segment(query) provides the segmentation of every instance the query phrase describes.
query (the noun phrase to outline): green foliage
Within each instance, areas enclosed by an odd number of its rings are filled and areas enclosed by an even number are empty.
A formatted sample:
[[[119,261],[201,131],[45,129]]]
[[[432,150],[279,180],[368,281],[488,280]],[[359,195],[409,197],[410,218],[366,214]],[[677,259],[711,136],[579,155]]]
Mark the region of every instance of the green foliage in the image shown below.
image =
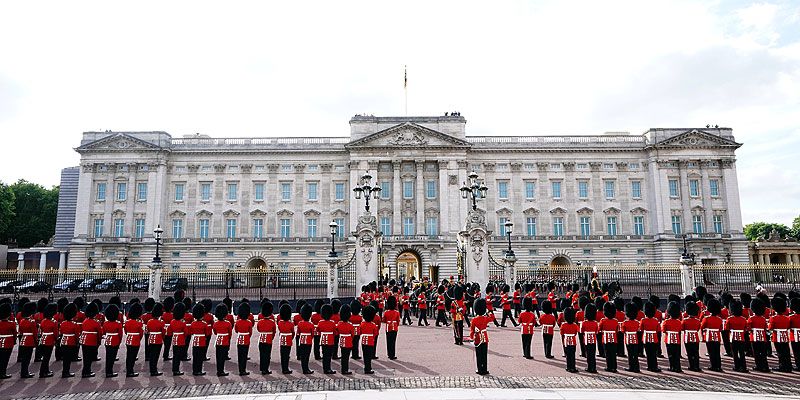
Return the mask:
[[[792,227],[792,234],[796,239],[800,240],[800,215],[793,220]]]
[[[5,240],[8,236],[9,229],[15,216],[15,197],[13,192],[9,186],[2,183],[0,183],[0,243],[5,243]]]
[[[792,234],[790,228],[783,224],[777,223],[755,222],[754,223],[748,224],[744,227],[744,233],[748,240],[753,241],[757,240],[760,237],[768,238],[771,231],[775,230],[780,234],[781,238],[785,238],[788,235]]]
[[[30,247],[41,241],[47,243],[54,234],[57,211],[59,187],[47,189],[40,185],[21,180],[10,186],[0,184],[0,242],[5,243],[10,239],[15,239],[18,247]],[[10,210],[6,210],[6,202],[11,204]]]

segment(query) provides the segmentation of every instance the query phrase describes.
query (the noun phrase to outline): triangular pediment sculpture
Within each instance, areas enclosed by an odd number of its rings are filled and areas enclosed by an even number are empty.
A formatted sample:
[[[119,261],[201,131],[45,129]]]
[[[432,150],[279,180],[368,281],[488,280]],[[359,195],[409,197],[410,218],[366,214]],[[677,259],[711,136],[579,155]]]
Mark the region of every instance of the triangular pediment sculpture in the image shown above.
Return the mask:
[[[369,135],[349,143],[344,147],[353,149],[360,148],[383,147],[397,148],[444,147],[468,148],[472,145],[466,141],[438,131],[410,122],[406,122]]]
[[[125,133],[112,133],[110,135],[86,144],[82,145],[75,149],[77,152],[88,151],[132,151],[155,150],[163,150],[163,148],[148,142],[134,137]]]
[[[727,147],[739,148],[741,144],[731,140],[697,129],[692,129],[676,136],[670,138],[654,144],[655,147],[663,148],[661,147],[678,148],[682,147],[689,148]]]

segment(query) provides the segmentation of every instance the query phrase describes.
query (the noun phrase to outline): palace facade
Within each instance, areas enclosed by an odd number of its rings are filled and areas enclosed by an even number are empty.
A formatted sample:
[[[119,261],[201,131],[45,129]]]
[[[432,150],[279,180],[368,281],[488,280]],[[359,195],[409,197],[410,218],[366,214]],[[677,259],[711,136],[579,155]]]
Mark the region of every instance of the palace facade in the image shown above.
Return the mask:
[[[520,265],[677,263],[683,248],[682,234],[688,234],[689,252],[696,253],[698,262],[723,263],[729,253],[732,263],[748,263],[747,242],[743,235],[735,157],[738,144],[729,128],[653,128],[642,134],[613,133],[581,136],[468,136],[463,116],[413,117],[356,116],[350,120],[350,137],[294,137],[212,138],[198,134],[175,139],[166,132],[85,132],[77,151],[81,156],[73,237],[69,246],[68,268],[85,268],[91,256],[93,266],[136,268],[148,266],[155,252],[153,229],[160,225],[164,230],[161,258],[171,268],[324,266],[330,246],[329,222],[338,223],[337,248],[351,255],[354,243],[349,233],[364,210],[364,200],[355,200],[352,189],[367,171],[382,191],[369,203],[381,230],[381,261],[385,269],[403,275],[442,277],[456,274],[458,236],[470,206],[459,191],[474,170],[488,188],[487,198],[477,201],[494,236],[489,251],[499,261],[507,244],[504,222],[513,221],[512,244]]]

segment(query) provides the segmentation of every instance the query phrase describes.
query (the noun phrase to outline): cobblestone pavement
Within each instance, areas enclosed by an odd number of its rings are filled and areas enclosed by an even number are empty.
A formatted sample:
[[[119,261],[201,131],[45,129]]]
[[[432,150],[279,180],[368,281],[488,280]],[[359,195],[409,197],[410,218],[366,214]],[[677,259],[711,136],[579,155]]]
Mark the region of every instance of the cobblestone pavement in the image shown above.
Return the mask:
[[[151,399],[224,395],[308,392],[373,389],[480,388],[547,389],[551,388],[600,389],[678,390],[789,395],[800,397],[800,373],[744,374],[729,372],[732,368],[732,359],[723,357],[724,373],[647,373],[635,374],[623,372],[613,374],[602,371],[605,361],[598,359],[600,374],[566,373],[559,340],[555,340],[553,351],[556,359],[545,359],[539,333],[534,338],[534,360],[525,360],[521,355],[520,337],[517,328],[490,328],[489,369],[493,375],[482,377],[475,374],[474,350],[471,345],[457,346],[452,343],[452,328],[435,328],[432,323],[430,327],[403,326],[398,337],[398,360],[389,361],[386,356],[384,334],[380,338],[378,348],[379,359],[373,362],[374,376],[364,375],[362,361],[351,361],[351,370],[356,373],[346,378],[339,374],[329,376],[321,374],[320,361],[312,361],[312,369],[318,371],[312,376],[301,375],[299,363],[294,358],[289,366],[296,372],[291,375],[281,375],[277,348],[273,348],[272,375],[264,376],[258,374],[258,357],[256,344],[251,345],[248,367],[251,375],[243,377],[236,375],[236,351],[232,351],[232,360],[227,363],[228,377],[215,377],[215,361],[205,363],[206,376],[194,377],[189,374],[172,378],[169,363],[161,363],[163,376],[151,377],[147,374],[142,352],[136,370],[142,374],[136,378],[119,377],[110,379],[103,378],[101,363],[94,363],[95,378],[60,379],[61,365],[53,363],[51,368],[57,376],[45,379],[34,378],[25,380],[19,379],[19,365],[14,363],[8,371],[13,377],[0,383],[0,399],[42,398],[89,399]],[[619,358],[620,372],[627,364],[627,359]],[[183,363],[183,372],[191,372],[189,363]],[[116,370],[121,373],[123,366],[121,361],[116,363]],[[667,359],[660,359],[661,368],[666,369]],[[578,368],[585,368],[585,362],[579,357]],[[777,360],[771,357],[770,364],[776,367]],[[73,371],[80,375],[79,369],[73,364]],[[334,369],[338,369],[339,363],[334,360]],[[124,360],[124,349],[119,356]],[[213,358],[212,348],[208,354]]]

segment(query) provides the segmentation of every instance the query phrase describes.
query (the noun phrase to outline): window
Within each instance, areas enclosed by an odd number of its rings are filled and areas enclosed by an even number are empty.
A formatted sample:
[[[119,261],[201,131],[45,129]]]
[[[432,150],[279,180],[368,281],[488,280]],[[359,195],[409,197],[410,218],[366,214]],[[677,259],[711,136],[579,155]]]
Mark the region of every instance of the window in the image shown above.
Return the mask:
[[[106,253],[106,257],[115,257],[116,255],[116,251],[107,251]]]
[[[526,220],[526,225],[527,235],[530,236],[536,236],[536,217],[527,217]]]
[[[343,183],[335,183],[335,200],[338,201],[343,201],[345,197],[345,184]]]
[[[279,255],[281,256],[279,257],[289,257],[289,252],[287,251],[280,251]]]
[[[523,167],[524,167],[525,171],[533,171],[536,169],[536,165],[532,163],[525,163]]]
[[[632,170],[638,170],[640,166],[640,164],[638,163],[629,163],[628,166],[629,169]]]
[[[703,234],[702,217],[701,215],[693,215],[692,218],[692,224],[693,232],[696,234]]]
[[[264,220],[262,219],[256,218],[258,219],[253,219],[253,238],[263,238],[263,232]]]
[[[535,199],[535,182],[530,181],[526,181],[525,184],[525,196],[527,200],[531,200]]]
[[[604,183],[605,193],[605,197],[608,199],[613,199],[615,196],[615,181],[611,180],[605,180]]]
[[[583,255],[590,255],[592,254],[592,250],[590,249],[583,249]]]
[[[633,198],[641,198],[641,181],[631,181],[631,194]]]
[[[175,251],[177,252],[173,252],[172,251],[171,256],[175,258],[179,258],[180,256],[180,252]]]
[[[405,199],[409,199],[413,198],[414,185],[414,181],[403,181],[403,198]]]
[[[637,249],[637,255],[644,255],[646,254],[646,250],[644,249]]]
[[[581,218],[580,216],[580,228],[581,234],[583,237],[587,237],[591,235],[591,217],[586,216],[582,216]]]
[[[698,197],[699,195],[699,180],[693,179],[689,181],[690,185],[690,196],[693,197]]]
[[[584,171],[589,169],[589,165],[586,163],[577,163],[576,166],[576,170],[580,170]]]
[[[318,183],[316,182],[310,182],[307,184],[308,194],[308,200],[311,201],[317,201],[318,199]]]
[[[118,183],[117,184],[117,195],[116,200],[119,201],[125,201],[127,198],[127,184],[122,182]]]
[[[237,223],[236,219],[226,219],[226,237],[230,239],[235,238],[236,236],[236,227]]]
[[[564,232],[564,230],[563,217],[554,217],[553,220],[553,232],[554,236],[563,236]]]
[[[317,172],[319,169],[319,165],[315,164],[310,164],[312,165],[308,165],[307,168],[308,172]]]
[[[139,182],[137,185],[137,200],[141,202],[142,202],[147,200],[147,183],[145,182]]]
[[[230,201],[236,201],[238,197],[238,184],[236,183],[228,183],[227,186],[227,200]]]
[[[678,180],[676,179],[670,179],[669,182],[669,191],[670,197],[679,197],[679,191]]]
[[[208,219],[200,219],[199,222],[199,237],[202,239],[207,239],[209,236],[209,226],[210,220]]]
[[[211,184],[209,183],[202,183],[201,186],[201,201],[209,201],[211,198]]]
[[[614,168],[614,164],[612,163],[604,163],[603,165],[603,169],[606,170],[613,170]]]
[[[499,199],[508,199],[508,181],[498,181],[498,195]]]
[[[719,180],[717,179],[712,179],[709,181],[710,189],[710,195],[713,197],[718,197],[719,195]]]
[[[233,258],[235,256],[235,252],[233,251],[226,251],[226,257],[231,258]]]
[[[718,234],[722,234],[723,232],[723,226],[722,215],[714,215],[713,218],[714,232]]]
[[[280,237],[283,238],[289,238],[291,234],[291,220],[289,219],[281,219],[280,222]]]
[[[307,236],[310,237],[317,237],[317,224],[318,220],[315,218],[311,218],[307,219]]]
[[[105,201],[106,197],[106,183],[97,183],[96,194],[96,200],[99,201]]]
[[[264,194],[265,184],[263,183],[256,183],[254,186],[254,200],[257,201],[264,201]]]
[[[578,181],[578,194],[579,198],[584,199],[588,198],[588,181]]]
[[[535,249],[530,249],[528,252],[529,256],[534,256],[538,255],[538,251]]]
[[[681,217],[674,214],[671,218],[673,234],[678,235],[678,234],[682,234],[682,228]]]
[[[292,172],[293,170],[293,166],[290,164],[282,164],[281,167],[281,171],[284,172]]]
[[[426,234],[429,236],[434,236],[438,235],[438,218],[436,217],[428,217],[426,220]]]
[[[607,217],[607,234],[610,235],[617,235],[617,217],[613,216],[609,216],[611,217]]]
[[[184,191],[185,185],[182,183],[178,184],[175,184],[174,189],[175,197],[175,201],[183,201],[184,199]]]
[[[561,170],[562,164],[558,163],[551,163],[549,166],[551,170],[557,171]]]
[[[380,198],[383,199],[389,199],[391,194],[391,186],[390,182],[384,181],[383,180],[380,184],[381,191],[380,192]]]
[[[432,180],[428,180],[426,183],[426,198],[431,199],[435,199],[437,195],[436,181]]]
[[[380,226],[381,232],[383,236],[390,236],[392,232],[391,231],[391,218],[389,217],[381,217],[380,220]]]
[[[633,217],[634,229],[634,235],[644,235],[644,217],[642,216],[635,216]]]
[[[308,251],[307,253],[307,257],[316,257],[316,251]]]
[[[619,249],[615,248],[611,248],[613,249],[610,249],[610,254],[613,255],[619,255]]]
[[[116,237],[120,237],[124,236],[124,219],[119,218],[114,220],[114,236]]]
[[[179,219],[173,219],[172,222],[172,234],[173,238],[178,239],[182,238],[183,236],[183,220]]]
[[[135,224],[134,237],[139,238],[140,238],[144,237],[145,223],[145,219],[135,219]]]
[[[507,232],[506,231],[505,224],[508,220],[508,218],[504,217],[499,217],[498,220],[499,229],[498,230],[500,236],[506,236]]]
[[[341,239],[345,238],[346,228],[345,223],[345,219],[343,218],[338,218],[334,219],[334,221],[337,225],[337,231],[336,236]]]
[[[290,201],[291,199],[291,183],[287,182],[285,182],[280,184],[281,190],[281,200],[284,201]]]
[[[132,251],[131,254],[132,257],[138,257],[140,256],[140,252],[138,251]]]
[[[415,234],[414,225],[414,219],[411,217],[406,217],[404,218],[403,219],[403,234],[406,236],[411,236]]]
[[[552,183],[551,181],[552,197],[555,199],[560,199],[562,195],[561,192],[561,181],[553,181]]]
[[[94,237],[98,237],[103,236],[103,219],[101,218],[95,218],[94,223]]]

